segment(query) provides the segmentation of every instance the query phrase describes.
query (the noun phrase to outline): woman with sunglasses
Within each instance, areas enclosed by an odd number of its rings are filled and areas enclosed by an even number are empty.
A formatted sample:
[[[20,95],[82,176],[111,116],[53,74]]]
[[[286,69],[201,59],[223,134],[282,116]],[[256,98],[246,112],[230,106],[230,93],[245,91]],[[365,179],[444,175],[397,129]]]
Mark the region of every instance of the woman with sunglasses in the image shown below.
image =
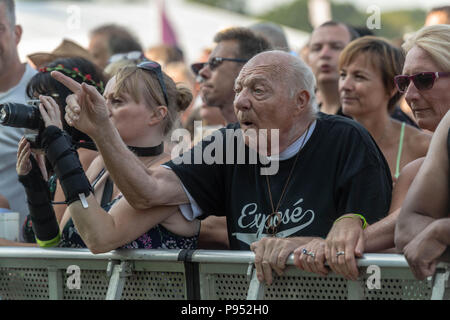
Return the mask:
[[[71,146],[65,141],[62,132],[57,128],[58,110],[44,102],[45,109],[41,111],[46,127],[44,142],[47,157],[55,167],[55,171],[59,174],[68,206],[60,225],[62,235],[60,240],[58,235],[51,239],[42,239],[41,246],[58,245],[62,247],[87,247],[94,253],[106,252],[118,248],[156,248],[173,249],[177,248],[192,249],[196,248],[199,225],[198,220],[188,221],[181,215],[177,206],[155,208],[150,215],[131,207],[111,179],[101,156],[96,158],[86,173],[79,169],[76,158],[71,151]],[[107,84],[103,98],[96,92],[97,103],[102,103],[108,108],[110,117],[123,141],[139,158],[147,169],[156,166],[170,159],[164,151],[163,139],[171,130],[177,118],[178,112],[185,109],[190,103],[192,96],[189,90],[176,85],[168,76],[162,73],[158,64],[148,61],[136,66],[127,66],[120,70]],[[30,150],[28,145],[22,144],[19,148],[19,163],[21,167],[29,165]],[[72,85],[81,90],[93,90],[90,86],[84,88],[70,79]]]
[[[326,239],[325,244],[321,243],[321,247],[312,248],[305,246],[305,250],[323,250],[330,253],[332,246],[338,253],[345,253],[340,257],[327,256],[327,263],[333,271],[350,279],[358,276],[358,270],[347,264],[344,257],[349,254],[361,257],[364,252],[392,252],[391,248],[396,247],[401,252],[406,244],[425,227],[431,220],[420,215],[404,212],[399,216],[400,210],[409,188],[425,158],[418,158],[404,167],[394,187],[391,204],[388,216],[380,221],[363,229],[359,218],[345,218],[335,222]],[[423,83],[417,82],[417,88],[413,81],[399,84],[397,76],[396,81],[397,88],[401,93],[405,92],[405,98],[415,115],[421,128],[433,131],[450,108],[450,77],[440,76],[450,71],[450,25],[440,25],[439,26],[425,27],[420,30],[403,45],[406,52],[406,56],[402,74],[414,80],[414,75],[427,72],[439,73],[432,83]],[[308,261],[302,261],[306,268],[312,269]]]
[[[407,53],[402,75],[396,76],[396,83],[400,90],[405,92],[405,98],[412,110],[419,125],[423,128],[434,132],[450,108],[450,25],[433,25],[421,29],[402,46]],[[439,216],[436,212],[434,217],[414,212],[402,210],[399,216],[395,231],[395,243],[398,251],[403,252],[408,243],[420,234],[426,228],[430,239],[439,234],[429,227],[434,221],[445,216]],[[402,174],[407,182],[401,190],[405,195],[422,165],[424,157],[408,165]],[[427,266],[432,260],[424,262],[423,266]],[[430,257],[434,255],[434,252],[430,252]],[[433,198],[427,201],[434,201]]]

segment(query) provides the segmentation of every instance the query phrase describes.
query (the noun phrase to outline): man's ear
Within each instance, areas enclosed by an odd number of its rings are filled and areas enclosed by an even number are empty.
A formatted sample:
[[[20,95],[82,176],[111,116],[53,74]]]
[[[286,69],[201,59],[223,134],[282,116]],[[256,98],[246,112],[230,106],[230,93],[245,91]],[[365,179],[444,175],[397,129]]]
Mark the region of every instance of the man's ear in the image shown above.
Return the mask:
[[[296,94],[295,98],[296,106],[296,107],[299,112],[304,110],[309,104],[310,100],[310,93],[306,90],[299,90]]]
[[[16,47],[19,43],[20,42],[23,31],[22,27],[20,26],[22,25],[16,25],[14,28],[15,41],[16,45]]]
[[[167,107],[165,106],[158,106],[154,111],[150,118],[149,125],[154,125],[159,123],[164,120],[167,115],[168,111]]]

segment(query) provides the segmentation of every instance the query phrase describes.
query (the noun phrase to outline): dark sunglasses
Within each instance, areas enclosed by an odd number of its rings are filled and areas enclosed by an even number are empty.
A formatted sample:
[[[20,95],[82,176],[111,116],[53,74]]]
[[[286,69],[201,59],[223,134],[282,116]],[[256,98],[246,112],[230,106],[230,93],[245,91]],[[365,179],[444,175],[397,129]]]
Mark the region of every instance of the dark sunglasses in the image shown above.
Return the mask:
[[[165,84],[163,78],[163,76],[160,64],[156,62],[152,61],[145,61],[137,65],[137,68],[145,70],[155,73],[162,90],[166,104],[167,107],[168,105],[168,98]]]
[[[413,82],[415,87],[419,90],[428,90],[432,88],[436,80],[440,77],[450,76],[450,72],[424,72],[416,74],[410,76],[406,75],[398,75],[394,77],[395,83],[400,93],[405,93],[409,86],[411,79]]]
[[[240,63],[245,63],[249,60],[245,59],[230,58],[216,57],[212,57],[208,62],[200,63],[195,63],[191,65],[192,72],[196,75],[198,75],[199,71],[207,65],[209,65],[210,69],[213,70],[220,66],[224,61],[230,61]]]

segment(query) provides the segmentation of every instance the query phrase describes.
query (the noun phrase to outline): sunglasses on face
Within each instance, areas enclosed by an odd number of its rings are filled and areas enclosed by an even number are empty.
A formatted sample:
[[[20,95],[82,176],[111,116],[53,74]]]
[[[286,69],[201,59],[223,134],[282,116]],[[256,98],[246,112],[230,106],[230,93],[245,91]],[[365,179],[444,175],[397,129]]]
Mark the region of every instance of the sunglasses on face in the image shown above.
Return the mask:
[[[167,107],[168,105],[168,98],[165,84],[163,79],[163,75],[161,70],[161,66],[157,62],[151,61],[146,61],[137,65],[137,68],[145,70],[155,73],[162,90],[166,104]]]
[[[415,87],[419,90],[428,90],[432,88],[436,80],[441,77],[449,76],[450,72],[424,72],[416,74],[410,76],[406,75],[398,75],[394,77],[395,83],[400,93],[405,93],[409,86],[411,79],[413,82]]]
[[[198,75],[199,71],[207,65],[209,65],[209,66],[211,70],[212,71],[221,65],[224,61],[228,61],[240,63],[245,63],[249,60],[244,59],[230,58],[216,57],[212,57],[208,62],[202,63],[195,63],[191,65],[192,72],[196,75]]]

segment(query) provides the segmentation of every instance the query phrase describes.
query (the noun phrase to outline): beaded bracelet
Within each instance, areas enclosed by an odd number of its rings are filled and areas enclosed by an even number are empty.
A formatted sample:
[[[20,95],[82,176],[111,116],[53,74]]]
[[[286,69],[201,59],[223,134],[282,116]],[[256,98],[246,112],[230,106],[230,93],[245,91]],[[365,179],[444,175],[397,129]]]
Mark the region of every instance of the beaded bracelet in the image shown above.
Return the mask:
[[[350,215],[345,215],[335,220],[334,223],[335,223],[342,219],[347,218],[359,218],[361,219],[363,223],[362,227],[363,231],[367,226],[367,222],[364,216],[360,214],[348,214]]]

